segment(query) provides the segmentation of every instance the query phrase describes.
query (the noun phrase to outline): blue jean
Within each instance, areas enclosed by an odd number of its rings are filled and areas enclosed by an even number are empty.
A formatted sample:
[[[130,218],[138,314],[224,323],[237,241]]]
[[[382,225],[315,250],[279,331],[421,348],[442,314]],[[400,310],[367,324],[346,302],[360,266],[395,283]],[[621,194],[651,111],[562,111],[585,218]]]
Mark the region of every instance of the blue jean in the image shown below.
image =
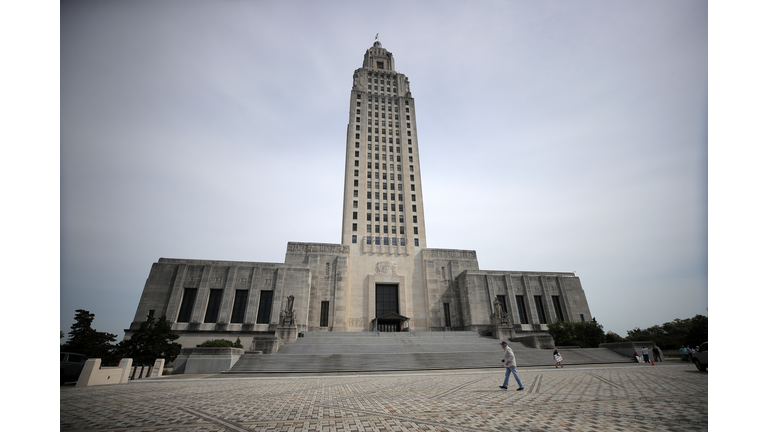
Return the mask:
[[[510,366],[506,368],[505,378],[504,380],[503,387],[508,387],[510,372],[514,377],[520,389],[524,387],[522,382],[516,370],[516,366]]]

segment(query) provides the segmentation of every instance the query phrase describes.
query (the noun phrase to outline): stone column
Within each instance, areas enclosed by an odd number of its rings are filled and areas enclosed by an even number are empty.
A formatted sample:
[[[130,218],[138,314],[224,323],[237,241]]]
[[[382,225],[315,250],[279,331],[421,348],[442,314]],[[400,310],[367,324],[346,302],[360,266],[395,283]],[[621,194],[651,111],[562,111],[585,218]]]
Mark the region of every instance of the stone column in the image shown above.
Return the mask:
[[[250,280],[246,311],[242,331],[249,331],[253,330],[256,321],[257,313],[257,308],[259,293],[258,286],[261,276],[261,268],[257,267],[254,267],[251,272],[251,282]]]
[[[571,322],[575,322],[568,300],[566,292],[568,290],[564,288],[563,280],[562,276],[558,275],[557,279],[560,290],[560,295],[561,299],[560,303],[563,314],[566,320]]]
[[[281,300],[283,297],[285,276],[286,268],[278,268],[276,274],[276,279],[274,287],[269,326],[269,331],[275,331],[279,323],[279,319],[281,308]]]
[[[532,328],[537,329],[536,325],[540,324],[539,321],[532,290],[531,291],[530,286],[526,286],[526,288],[523,293],[524,297],[524,302],[526,306],[526,310],[529,316],[529,323],[534,327]],[[540,283],[544,284],[545,281],[543,280],[544,276],[540,276]]]
[[[179,264],[177,268],[177,273],[172,288],[170,298],[164,313],[169,323],[174,324],[177,320],[184,290],[184,279],[185,281],[188,266],[185,264]]]
[[[222,295],[220,307],[216,325],[216,331],[227,331],[233,307],[236,280],[240,266],[229,266],[227,269],[225,286]]]
[[[349,283],[349,259],[346,257],[337,257],[335,260],[336,266],[334,275],[335,275],[333,294],[329,300],[329,322],[332,326],[331,330],[336,331],[347,331],[348,303],[347,287]]]
[[[209,295],[209,280],[212,269],[212,265],[205,265],[200,284],[198,288],[193,310],[190,319],[188,329],[195,330],[199,328],[200,323],[202,323],[204,319],[205,309]]]
[[[516,303],[516,298],[515,293],[513,289],[509,289],[509,300],[511,311],[510,309],[510,314],[512,318],[513,327],[521,325],[521,319],[519,315]],[[527,282],[525,274],[520,276],[523,287],[524,292],[527,288]]]

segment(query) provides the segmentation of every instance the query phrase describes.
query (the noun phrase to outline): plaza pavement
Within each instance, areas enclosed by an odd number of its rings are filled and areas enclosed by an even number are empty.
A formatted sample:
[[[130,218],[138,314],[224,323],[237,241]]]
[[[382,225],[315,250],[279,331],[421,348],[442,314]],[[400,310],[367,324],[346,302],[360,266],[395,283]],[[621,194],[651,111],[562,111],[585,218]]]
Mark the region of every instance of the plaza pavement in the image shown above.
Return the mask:
[[[221,375],[178,375],[133,381],[126,384],[89,387],[63,386],[60,393],[60,430],[65,431],[322,431],[495,431],[506,430],[529,431],[685,431],[708,430],[708,374],[697,371],[692,364],[665,362],[653,366],[644,364],[567,366],[562,369],[535,367],[517,369],[525,386],[525,391],[514,391],[515,382],[510,376],[510,391],[499,389],[504,377],[504,368],[436,372],[341,374],[293,376]]]

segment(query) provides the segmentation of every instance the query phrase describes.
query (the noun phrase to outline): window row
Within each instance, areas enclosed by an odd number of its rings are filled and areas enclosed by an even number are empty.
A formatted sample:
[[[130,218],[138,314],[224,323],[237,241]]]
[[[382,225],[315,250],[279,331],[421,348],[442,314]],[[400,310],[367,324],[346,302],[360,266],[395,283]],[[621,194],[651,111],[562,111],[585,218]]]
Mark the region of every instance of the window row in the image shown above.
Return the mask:
[[[388,190],[388,184],[385,182],[368,182],[368,188],[371,188],[371,183],[374,189],[379,189]],[[401,192],[403,191],[403,184],[398,182],[397,186],[397,190]],[[389,189],[395,191],[395,183],[389,183]],[[409,189],[415,193],[415,184],[411,184]],[[376,179],[378,179],[378,172],[376,172]],[[383,179],[386,180],[386,178]]]
[[[404,201],[404,194],[397,194],[397,199],[395,199],[395,193],[391,193],[387,194],[386,192],[381,193],[377,192],[368,192],[367,199],[371,199],[389,201],[389,200],[394,201],[400,201],[400,202]],[[411,194],[411,201],[416,203],[417,199],[415,194]]]
[[[378,245],[407,246],[407,238],[396,238],[368,236],[361,236],[361,242],[370,245]],[[357,235],[352,235],[352,243],[358,243],[358,239]],[[419,238],[413,238],[414,246],[419,246]]]
[[[377,222],[381,221],[386,222],[390,222],[388,214],[372,213],[366,213],[366,220],[369,221],[373,220]],[[399,223],[404,224],[404,215],[400,214],[398,219]],[[412,218],[414,224],[418,224],[417,215],[413,215]],[[391,218],[391,222],[395,224],[396,220],[394,213]],[[353,222],[353,231],[357,230],[356,228],[357,224]],[[356,220],[356,212],[353,212],[353,220]]]
[[[380,210],[387,211],[387,203],[382,203],[381,208],[379,202],[373,202],[374,210],[378,211]],[[403,204],[398,204],[398,212],[404,212],[404,208]],[[414,203],[412,206],[412,212],[415,213],[417,212],[417,207]],[[391,203],[390,211],[395,212],[395,204]],[[371,202],[367,202],[367,209],[371,211]],[[357,208],[357,201],[353,201],[353,208]],[[353,219],[357,219],[357,212],[353,212]],[[394,221],[394,214],[393,216],[392,216]],[[415,218],[413,222],[416,222]]]
[[[221,310],[223,293],[223,289],[211,289],[209,293],[207,305],[203,323],[218,323]],[[235,290],[235,294],[229,323],[244,323],[248,298],[249,290]],[[199,289],[193,288],[185,288],[184,291],[178,317],[176,321],[182,323],[190,321],[197,295]],[[270,324],[270,315],[273,295],[273,291],[262,290],[260,293],[256,323],[259,324]]]
[[[376,225],[366,224],[366,232],[371,233],[398,234],[397,226],[391,226],[391,231],[389,226],[385,225]],[[399,230],[399,235],[405,235],[405,227],[400,225]],[[358,229],[357,223],[352,223],[352,231],[357,233]],[[418,236],[418,227],[413,227],[413,234]]]
[[[386,118],[384,114],[385,113],[381,113],[381,125],[384,126],[387,118],[389,120],[389,127],[392,127],[392,114],[388,114]],[[372,118],[369,117],[367,123],[368,125],[374,124],[375,126],[379,126],[379,113],[375,113],[378,114]],[[395,127],[399,128],[399,115],[395,113],[394,117],[395,123]],[[361,118],[356,116],[356,123],[361,123]],[[409,121],[411,116],[407,116]]]
[[[521,324],[529,324],[529,319],[526,305],[525,296],[521,295],[516,295],[515,298],[519,319]],[[544,302],[542,296],[533,296],[538,319],[540,324],[547,324],[548,322],[545,312]],[[565,320],[559,298],[559,296],[551,296],[552,304],[555,314],[555,320],[564,321]],[[506,296],[502,295],[497,295],[497,298],[501,304],[502,310],[507,313],[507,307]]]
[[[354,182],[354,186],[356,189],[359,185],[359,180],[355,179]],[[398,182],[402,181],[402,176],[401,174],[397,174],[397,180]],[[367,181],[367,187],[369,190],[372,186],[372,182],[371,181]],[[410,175],[410,182],[414,182],[414,174]],[[355,174],[354,172],[355,177],[359,177],[359,170],[355,170]],[[386,173],[382,173],[382,179],[386,181]],[[390,172],[390,177],[389,175],[390,180],[394,180],[392,172],[391,174]],[[378,175],[378,172],[374,173]]]

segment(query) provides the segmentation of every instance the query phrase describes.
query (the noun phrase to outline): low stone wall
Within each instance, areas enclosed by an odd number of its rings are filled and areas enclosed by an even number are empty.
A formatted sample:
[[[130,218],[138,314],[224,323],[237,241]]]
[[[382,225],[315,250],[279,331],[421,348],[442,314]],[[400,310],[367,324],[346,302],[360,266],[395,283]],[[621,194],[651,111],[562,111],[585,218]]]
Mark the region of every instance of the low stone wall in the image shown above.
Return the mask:
[[[129,379],[133,380],[138,379],[153,377],[158,377],[162,375],[163,370],[165,363],[165,359],[157,359],[153,366],[137,366],[133,367],[129,375]]]
[[[598,346],[601,348],[606,348],[632,359],[635,352],[642,357],[642,350],[643,346],[647,347],[650,361],[654,360],[652,349],[656,344],[652,341],[634,341],[630,342],[603,343]],[[664,359],[664,354],[661,349],[657,347],[660,353],[662,362]]]
[[[239,359],[244,354],[244,350],[240,348],[186,348],[182,350],[173,363],[173,374],[217,374],[230,369]]]
[[[80,375],[76,385],[78,387],[86,386],[105,385],[127,383],[128,381],[133,359],[128,358],[123,358],[117,367],[107,367],[101,368],[101,359],[95,358],[87,360]]]
[[[249,351],[260,351],[264,354],[272,354],[276,353],[279,349],[279,347],[285,343],[285,341],[277,336],[267,335],[254,336]]]
[[[532,335],[530,336],[520,336],[515,338],[514,341],[521,343],[527,347],[541,349],[555,349],[555,344],[554,339],[549,335]]]

